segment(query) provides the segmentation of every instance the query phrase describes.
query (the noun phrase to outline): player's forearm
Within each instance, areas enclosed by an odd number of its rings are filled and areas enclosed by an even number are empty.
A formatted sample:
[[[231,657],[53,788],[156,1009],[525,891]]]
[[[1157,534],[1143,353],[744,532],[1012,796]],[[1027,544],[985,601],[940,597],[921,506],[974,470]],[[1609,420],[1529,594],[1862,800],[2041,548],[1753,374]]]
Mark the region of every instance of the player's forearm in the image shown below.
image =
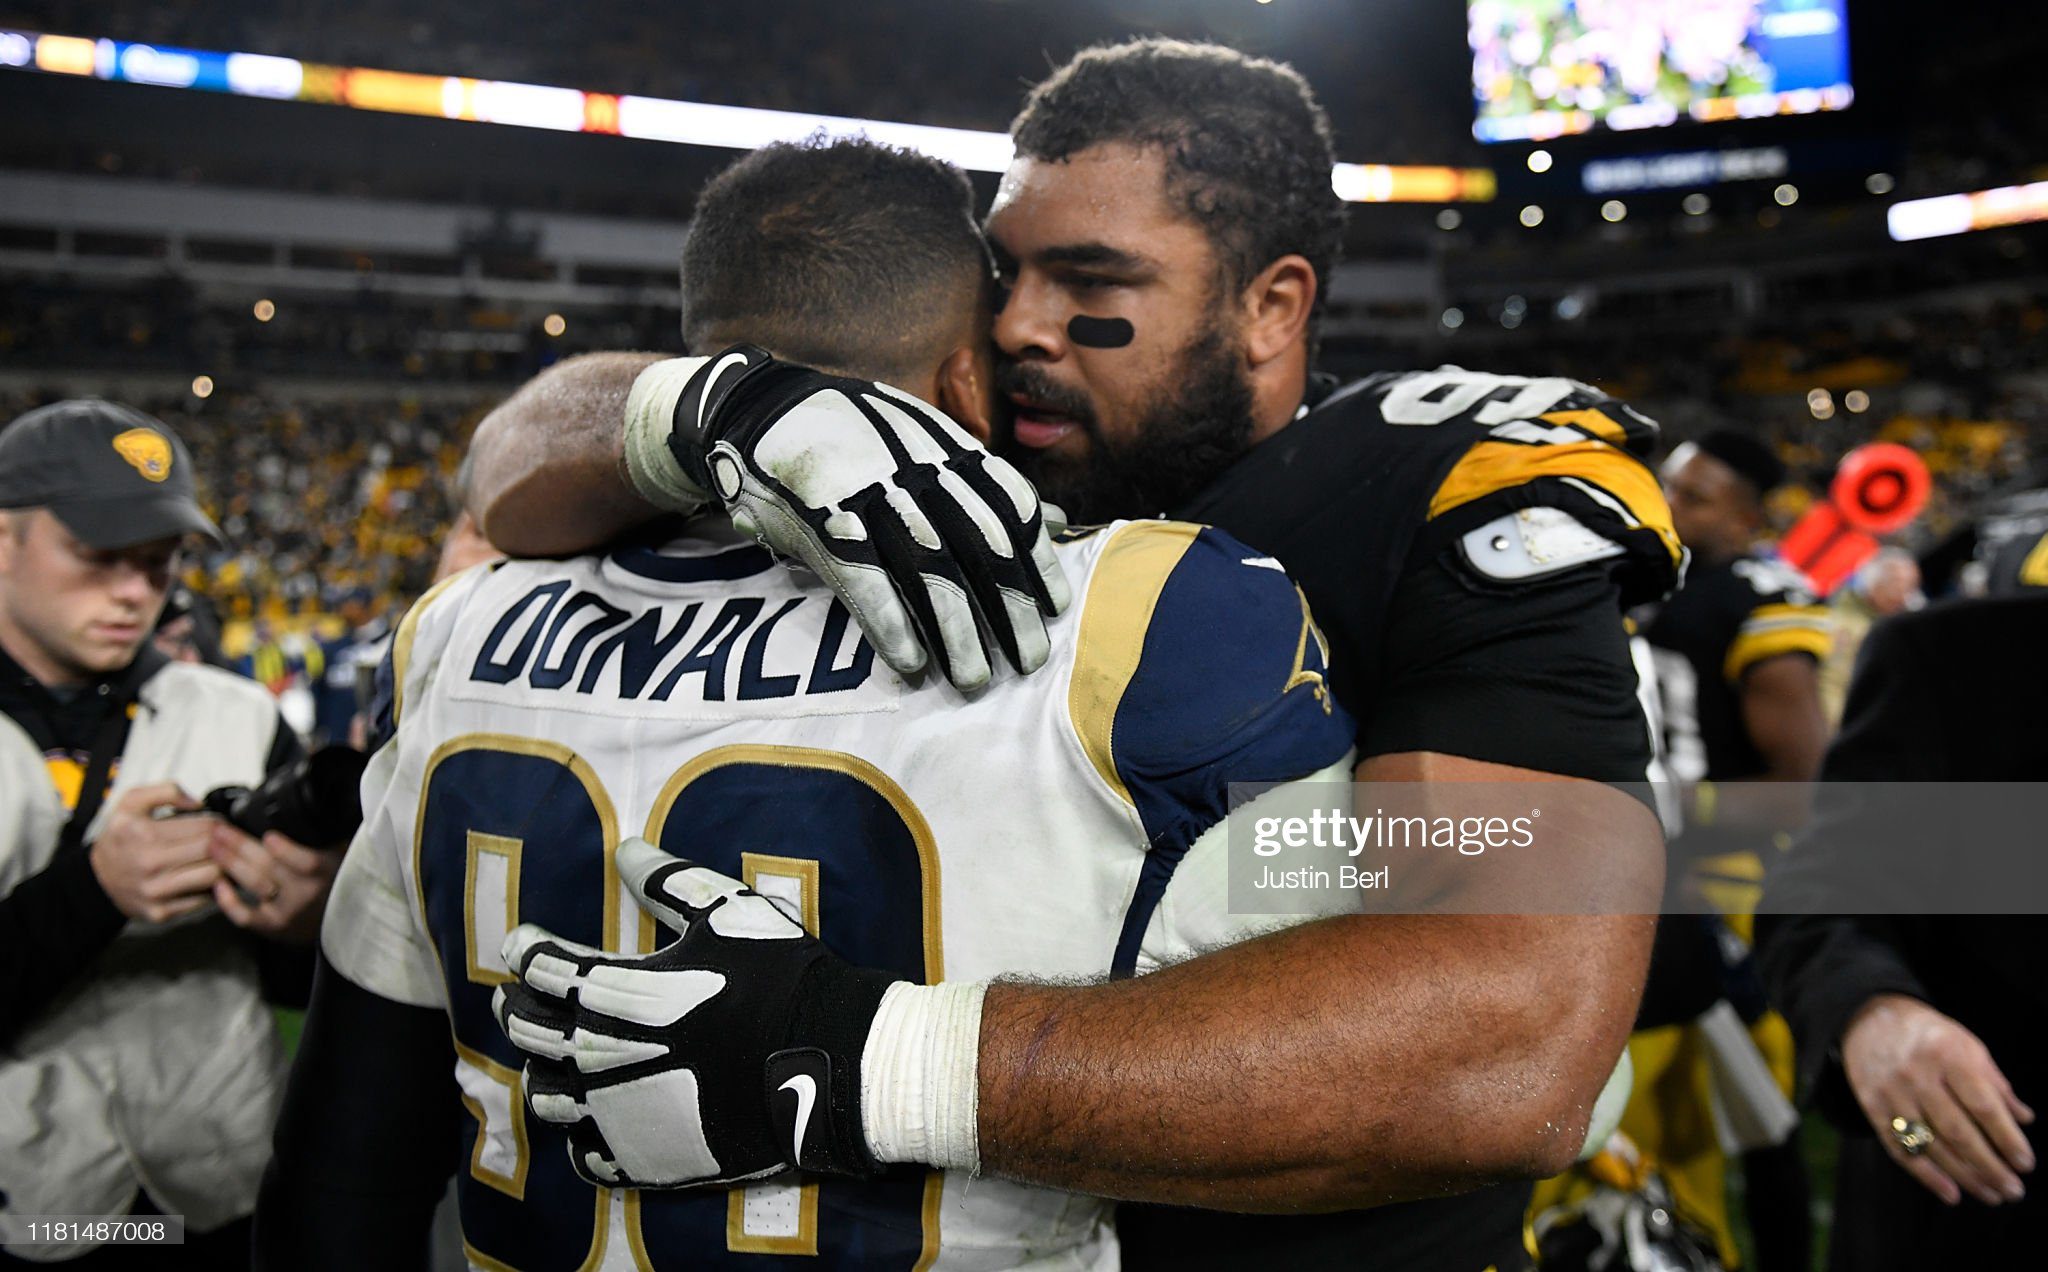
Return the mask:
[[[1581,1148],[1592,1106],[1625,1042],[1647,961],[1650,920],[1638,917],[1437,916],[1349,917],[1314,923],[1218,952],[1137,980],[1083,988],[994,985],[983,1006],[979,1079],[980,1160],[987,1172],[1095,1194],[1248,1211],[1330,1210],[1456,1191],[1504,1177],[1540,1177],[1564,1168]]]
[[[1741,707],[1744,726],[1766,765],[1766,781],[1809,783],[1817,779],[1826,749],[1829,728],[1819,699],[1817,666],[1804,654],[1787,654],[1765,660],[1749,670],[1744,680]]]
[[[483,419],[471,443],[470,509],[486,538],[501,551],[520,556],[562,555],[593,548],[661,513],[638,493],[625,470],[623,428],[626,399],[638,374],[665,355],[641,353],[596,353],[568,359],[541,373]]]

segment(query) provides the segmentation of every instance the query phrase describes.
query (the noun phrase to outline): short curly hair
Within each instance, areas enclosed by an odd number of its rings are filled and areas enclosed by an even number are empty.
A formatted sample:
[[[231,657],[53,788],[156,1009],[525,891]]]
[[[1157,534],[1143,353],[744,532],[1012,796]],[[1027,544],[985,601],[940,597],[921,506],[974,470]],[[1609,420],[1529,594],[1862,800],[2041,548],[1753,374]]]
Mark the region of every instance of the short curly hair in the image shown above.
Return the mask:
[[[1345,209],[1330,185],[1335,153],[1329,121],[1305,80],[1290,66],[1214,44],[1152,38],[1085,49],[1032,91],[1011,129],[1016,151],[1027,158],[1058,161],[1096,145],[1118,142],[1160,148],[1166,157],[1168,193],[1208,235],[1234,287],[1241,287],[1280,256],[1299,253],[1312,265],[1318,281],[1314,318],[1322,313],[1342,241]]]
[[[688,347],[704,354],[736,339],[758,343],[785,358],[875,378],[907,381],[923,375],[962,336],[962,316],[976,314],[992,285],[990,259],[975,221],[972,188],[962,171],[933,157],[860,138],[832,139],[820,135],[802,142],[770,144],[738,160],[709,182],[700,194],[681,257],[682,329]]]

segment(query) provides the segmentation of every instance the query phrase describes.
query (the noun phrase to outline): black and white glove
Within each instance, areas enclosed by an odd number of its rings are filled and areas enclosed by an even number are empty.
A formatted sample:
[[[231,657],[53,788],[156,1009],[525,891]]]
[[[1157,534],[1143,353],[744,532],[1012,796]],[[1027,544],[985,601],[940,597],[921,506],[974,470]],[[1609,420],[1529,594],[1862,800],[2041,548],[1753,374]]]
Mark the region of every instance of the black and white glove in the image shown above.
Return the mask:
[[[681,938],[651,955],[622,957],[561,940],[532,924],[508,934],[502,954],[519,979],[497,990],[493,1011],[510,1040],[530,1057],[523,1073],[526,1101],[536,1118],[566,1126],[574,1169],[598,1187],[719,1187],[799,1169],[817,1173],[867,1177],[881,1168],[867,1146],[861,1122],[861,1057],[871,1024],[887,988],[902,977],[849,965],[769,901],[735,880],[631,838],[617,848],[617,868],[643,906]]]
[[[1050,648],[1044,620],[1067,609],[1072,592],[1054,553],[1036,491],[1010,464],[986,451],[940,410],[887,385],[828,374],[779,360],[753,345],[736,345],[711,358],[657,364],[642,375],[628,404],[628,465],[645,491],[647,470],[660,464],[651,434],[656,428],[687,484],[717,496],[739,528],[812,569],[841,597],[883,660],[905,675],[923,668],[929,651],[946,677],[963,691],[981,688],[991,675],[984,629],[1016,669],[1027,674],[1043,665]]]

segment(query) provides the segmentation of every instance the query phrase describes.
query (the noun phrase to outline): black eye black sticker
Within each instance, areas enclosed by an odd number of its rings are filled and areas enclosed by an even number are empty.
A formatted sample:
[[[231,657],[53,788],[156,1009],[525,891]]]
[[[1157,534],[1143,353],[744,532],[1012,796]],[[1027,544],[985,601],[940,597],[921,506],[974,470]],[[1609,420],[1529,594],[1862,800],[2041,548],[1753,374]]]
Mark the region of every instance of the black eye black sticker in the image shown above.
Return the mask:
[[[1074,343],[1085,347],[1106,349],[1126,347],[1134,339],[1134,327],[1128,320],[1116,317],[1102,318],[1085,315],[1077,315],[1068,322],[1067,333]]]

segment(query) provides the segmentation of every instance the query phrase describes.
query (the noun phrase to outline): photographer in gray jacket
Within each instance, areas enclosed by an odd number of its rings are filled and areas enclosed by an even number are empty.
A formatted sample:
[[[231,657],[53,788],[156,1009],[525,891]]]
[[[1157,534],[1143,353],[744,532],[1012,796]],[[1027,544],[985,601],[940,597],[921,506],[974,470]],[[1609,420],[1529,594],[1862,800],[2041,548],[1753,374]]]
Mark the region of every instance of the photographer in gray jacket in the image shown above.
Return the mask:
[[[188,539],[220,537],[195,500],[190,455],[167,426],[130,408],[100,401],[67,401],[31,411],[0,431],[0,1217],[179,1214],[187,1220],[187,1255],[215,1268],[247,1264],[247,1229],[282,1087],[284,1052],[263,989],[287,1000],[302,990],[335,858],[270,833],[259,839],[200,809],[199,799],[220,786],[254,786],[300,759],[300,747],[262,687],[213,667],[169,661],[148,644]],[[130,1252],[73,1241],[0,1248],[0,1268],[25,1260],[89,1268]]]

